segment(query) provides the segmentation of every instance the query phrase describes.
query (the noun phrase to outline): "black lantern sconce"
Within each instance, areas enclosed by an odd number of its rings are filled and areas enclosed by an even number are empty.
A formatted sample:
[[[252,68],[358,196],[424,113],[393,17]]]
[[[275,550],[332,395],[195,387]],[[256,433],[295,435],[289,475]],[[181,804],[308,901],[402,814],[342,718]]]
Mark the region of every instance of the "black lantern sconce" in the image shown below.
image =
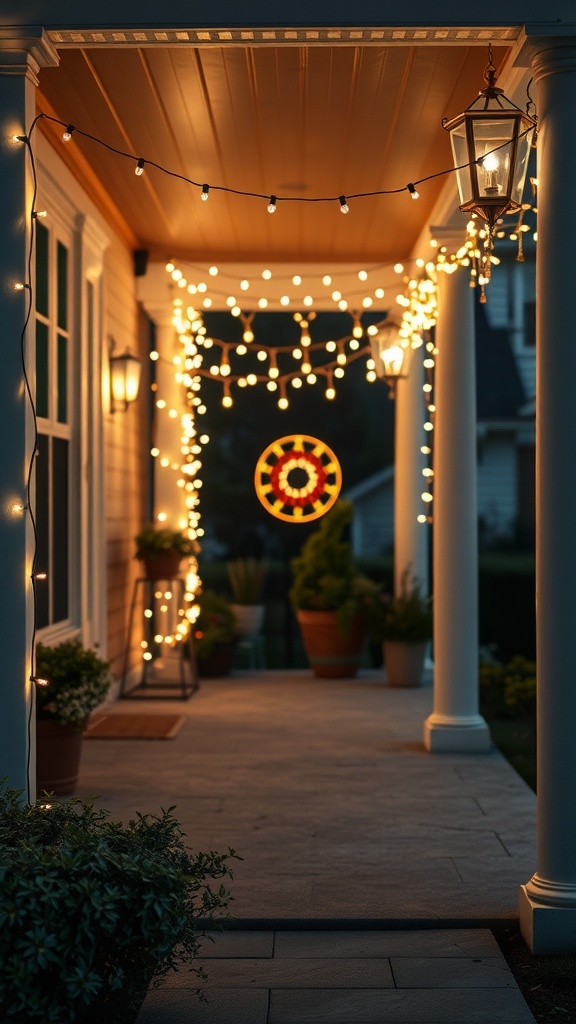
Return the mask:
[[[141,359],[126,350],[123,354],[114,355],[115,342],[110,338],[109,370],[110,376],[110,411],[113,413],[117,411],[126,411],[129,405],[135,401],[138,397],[141,369]]]

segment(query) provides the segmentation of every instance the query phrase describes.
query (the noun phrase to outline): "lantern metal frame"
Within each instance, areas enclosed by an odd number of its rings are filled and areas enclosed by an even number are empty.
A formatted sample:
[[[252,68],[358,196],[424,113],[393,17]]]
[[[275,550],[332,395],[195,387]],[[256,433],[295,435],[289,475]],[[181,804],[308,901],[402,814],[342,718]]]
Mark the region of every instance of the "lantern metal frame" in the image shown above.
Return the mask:
[[[400,334],[400,324],[394,320],[386,320],[376,335],[370,339],[371,350],[377,376],[388,384],[389,390],[389,398],[394,400],[396,392],[396,382],[401,379],[405,379],[409,376],[411,349],[410,344],[402,345]],[[402,360],[397,372],[386,371],[383,356],[383,351],[391,349],[395,347],[402,351]]]
[[[526,139],[526,151],[530,148],[532,138],[537,126],[537,118],[524,111],[511,101],[496,84],[497,73],[492,61],[492,52],[489,46],[489,62],[483,75],[487,84],[465,111],[450,120],[444,118],[442,125],[450,133],[453,153],[456,159],[454,131],[465,124],[466,147],[469,159],[467,164],[456,164],[455,172],[467,170],[470,176],[470,190],[472,198],[459,205],[461,211],[478,215],[488,223],[491,232],[497,219],[507,212],[514,212],[521,209],[521,198],[528,166],[527,156],[520,177],[516,174],[520,140]],[[511,121],[512,128],[508,139],[479,158],[476,149],[478,140],[475,135],[475,125],[499,121]],[[496,185],[482,188],[479,179],[479,167],[489,171],[484,162],[487,157],[505,149],[510,160],[506,175],[506,189]],[[520,192],[520,202],[513,198],[513,191]],[[459,177],[459,188],[462,196],[463,188]],[[495,189],[492,195],[489,188]]]
[[[114,339],[109,338],[109,374],[110,396],[110,412],[125,411],[138,398],[142,360],[128,350],[117,355],[113,355],[116,345]],[[128,389],[127,385],[131,378],[130,370],[134,370],[135,376],[132,380],[132,389]],[[121,395],[115,386],[120,380],[124,383]]]

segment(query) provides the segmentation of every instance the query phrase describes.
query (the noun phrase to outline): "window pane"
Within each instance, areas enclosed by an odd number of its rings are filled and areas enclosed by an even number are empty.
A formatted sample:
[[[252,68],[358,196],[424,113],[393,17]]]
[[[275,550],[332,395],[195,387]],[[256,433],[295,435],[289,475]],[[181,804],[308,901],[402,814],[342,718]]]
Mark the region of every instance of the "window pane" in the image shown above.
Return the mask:
[[[69,569],[69,492],[68,469],[69,441],[53,437],[52,446],[53,473],[52,478],[52,563],[51,570],[53,605],[52,622],[59,622],[69,616],[69,587],[68,583]]]
[[[36,519],[37,541],[36,571],[49,573],[49,438],[44,435],[39,435],[37,444],[38,454],[35,462],[36,468]],[[37,625],[40,629],[49,624],[49,580],[36,582],[37,608]]]
[[[38,320],[36,327],[36,412],[39,417],[48,417],[48,376],[49,372],[48,363],[48,326]]]
[[[57,293],[58,297],[57,306],[57,322],[59,327],[65,330],[67,329],[67,309],[68,287],[67,275],[68,251],[62,243],[58,241],[57,248]]]
[[[57,408],[57,419],[59,423],[67,423],[67,353],[68,341],[65,336],[58,334],[57,359],[57,373],[58,385]]]
[[[48,229],[37,220],[36,221],[36,310],[44,316],[48,316],[48,250],[49,234]]]

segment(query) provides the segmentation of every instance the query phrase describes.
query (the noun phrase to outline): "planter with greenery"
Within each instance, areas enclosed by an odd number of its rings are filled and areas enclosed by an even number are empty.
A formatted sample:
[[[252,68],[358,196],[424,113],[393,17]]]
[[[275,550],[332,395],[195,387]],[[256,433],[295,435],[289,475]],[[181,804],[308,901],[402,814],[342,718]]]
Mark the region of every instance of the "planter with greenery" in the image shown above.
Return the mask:
[[[79,640],[63,642],[53,647],[39,643],[36,647],[35,674],[38,679],[47,680],[46,686],[39,684],[36,689],[37,703],[36,727],[37,737],[36,757],[37,765],[37,789],[63,795],[73,792],[77,783],[82,747],[82,735],[91,712],[106,699],[112,680],[108,662],[100,659],[93,649],[84,648]]]
[[[294,581],[289,595],[296,612],[308,658],[315,675],[323,678],[350,677],[355,675],[359,667],[370,607],[377,594],[377,585],[356,571],[351,546],[342,536],[352,519],[352,502],[339,500],[321,520],[317,531],[309,536],[302,547],[300,555],[293,559]]]
[[[227,568],[229,580],[234,600],[231,606],[236,622],[236,634],[241,637],[250,637],[258,635],[261,631],[264,619],[265,607],[262,601],[262,597],[268,562],[251,557],[233,559],[227,562]]]
[[[183,834],[170,809],[157,816],[139,814],[127,825],[109,820],[108,812],[76,799],[65,803],[25,805],[16,791],[0,788],[0,844],[3,854],[0,882],[0,1019],[18,1024],[103,1024],[129,1024],[135,1020],[149,984],[157,985],[168,972],[184,967],[203,979],[204,975],[193,963],[199,949],[198,919],[209,919],[225,908],[231,897],[220,881],[231,874],[227,861],[236,854],[192,853],[183,843]]]
[[[432,636],[432,606],[431,597],[422,596],[420,582],[410,577],[408,570],[402,576],[400,593],[395,597],[384,594],[372,605],[371,628],[371,639],[383,642],[384,661],[388,682],[390,686],[412,687],[419,686],[421,682],[427,645]]]
[[[236,623],[232,607],[226,598],[209,589],[199,596],[200,613],[194,628],[195,647],[199,676],[215,676],[228,675],[232,668],[237,642]]]
[[[164,528],[158,528],[153,525],[148,525],[135,537],[136,549],[135,558],[143,562],[146,576],[152,579],[160,579],[169,578],[178,574],[183,558],[197,553],[198,548],[196,543],[190,539],[181,531]]]

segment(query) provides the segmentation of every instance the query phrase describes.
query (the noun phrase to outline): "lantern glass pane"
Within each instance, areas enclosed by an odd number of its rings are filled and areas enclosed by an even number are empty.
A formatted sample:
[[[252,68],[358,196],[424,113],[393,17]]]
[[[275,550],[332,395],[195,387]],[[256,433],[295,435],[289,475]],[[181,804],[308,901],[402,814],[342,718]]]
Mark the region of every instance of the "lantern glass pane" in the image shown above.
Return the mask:
[[[137,398],[139,387],[141,365],[139,360],[131,358],[127,360],[126,371],[126,377],[125,396],[127,402],[133,402]]]
[[[510,176],[510,163],[512,143],[514,139],[517,122],[515,118],[497,119],[472,119],[475,160],[482,161],[482,166],[478,166],[478,197],[496,197],[509,195],[511,185]]]
[[[399,345],[394,344],[382,349],[381,356],[384,367],[384,375],[387,377],[396,377],[400,376],[402,372],[405,352],[406,350]]]
[[[523,200],[523,193],[533,135],[533,129],[518,140],[518,145],[516,161],[513,178],[511,199],[516,203],[521,205]],[[524,130],[524,126],[520,127]]]
[[[471,178],[471,170],[469,166],[461,166],[469,163],[466,134],[466,125],[464,120],[463,120],[451,130],[450,135],[454,163],[455,167],[462,169],[456,171],[456,175],[461,205],[470,201],[473,197],[473,188]]]

